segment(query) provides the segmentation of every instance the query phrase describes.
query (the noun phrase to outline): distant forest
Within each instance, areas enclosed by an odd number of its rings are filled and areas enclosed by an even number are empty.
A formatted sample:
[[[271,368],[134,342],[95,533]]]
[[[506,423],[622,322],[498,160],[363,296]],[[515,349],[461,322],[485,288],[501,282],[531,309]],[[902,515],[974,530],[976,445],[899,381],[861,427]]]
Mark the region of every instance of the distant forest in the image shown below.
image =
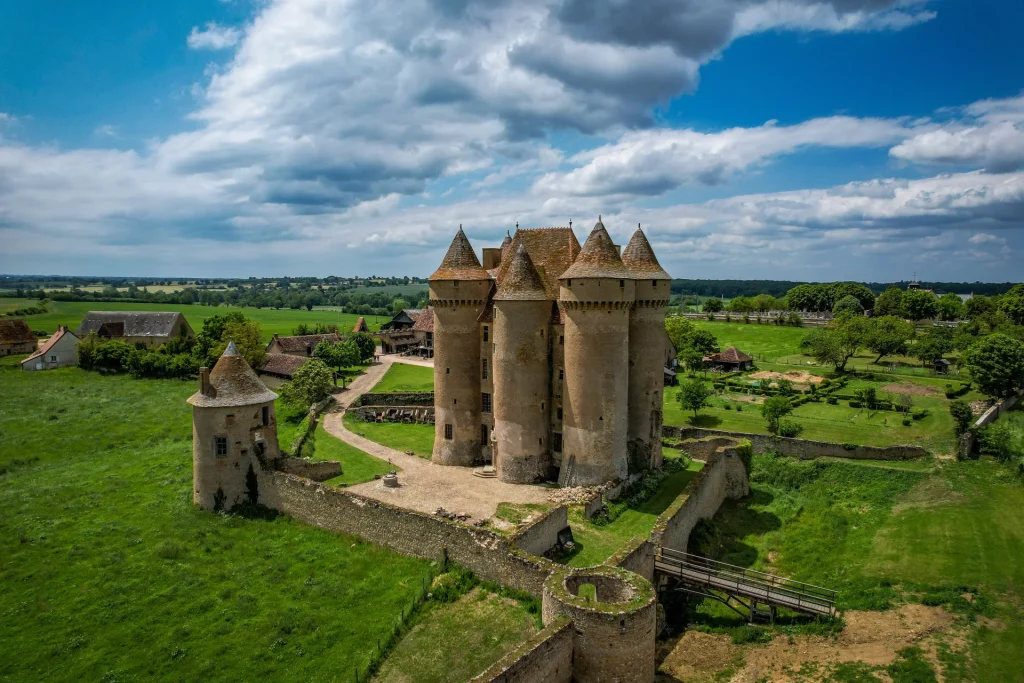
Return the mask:
[[[765,280],[727,280],[674,279],[670,288],[674,295],[710,297],[729,299],[741,296],[748,297],[765,294],[780,298],[795,286],[808,283],[801,281]],[[950,282],[920,282],[921,289],[930,289],[940,295],[945,293],[974,294],[989,296],[1003,294],[1010,290],[1016,283]],[[877,295],[881,293],[889,286],[896,285],[905,290],[910,283],[909,281],[880,282],[862,282]]]

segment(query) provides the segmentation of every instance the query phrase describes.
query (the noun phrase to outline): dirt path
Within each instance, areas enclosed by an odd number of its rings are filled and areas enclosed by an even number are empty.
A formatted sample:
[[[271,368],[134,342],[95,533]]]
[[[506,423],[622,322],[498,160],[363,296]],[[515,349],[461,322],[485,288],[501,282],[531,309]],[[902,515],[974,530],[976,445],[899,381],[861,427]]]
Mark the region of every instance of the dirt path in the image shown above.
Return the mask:
[[[499,502],[531,503],[548,503],[549,488],[541,486],[508,484],[493,478],[487,479],[474,476],[471,468],[439,466],[417,456],[412,456],[369,440],[348,430],[343,423],[344,412],[356,399],[375,385],[393,363],[425,364],[422,359],[407,359],[402,357],[382,356],[380,364],[369,367],[366,372],[351,383],[348,390],[338,396],[337,407],[325,416],[323,424],[325,430],[346,443],[401,468],[398,488],[385,488],[380,480],[348,487],[353,491],[362,495],[418,511],[433,514],[439,506],[450,511],[469,515],[472,520],[488,519],[493,515]]]

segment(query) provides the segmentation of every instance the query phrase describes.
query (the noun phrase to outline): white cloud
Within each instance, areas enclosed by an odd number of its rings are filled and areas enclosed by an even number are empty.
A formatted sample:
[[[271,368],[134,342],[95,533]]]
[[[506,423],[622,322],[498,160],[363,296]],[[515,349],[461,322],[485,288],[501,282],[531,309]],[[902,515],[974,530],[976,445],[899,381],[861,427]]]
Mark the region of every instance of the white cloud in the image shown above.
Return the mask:
[[[116,137],[117,133],[115,126],[108,124],[103,125],[99,126],[93,131],[95,136],[102,137]]]
[[[979,244],[992,243],[1005,244],[1005,238],[999,237],[990,233],[977,233],[970,237],[968,241],[973,244]]]
[[[933,11],[921,9],[922,2],[872,2],[854,3],[804,2],[797,0],[779,0],[774,2],[754,3],[740,11],[736,16],[735,35],[740,36],[777,29],[832,32],[894,30],[901,30],[933,19],[938,15]]]
[[[242,36],[242,31],[236,28],[221,26],[213,22],[206,23],[206,28],[202,30],[194,26],[186,40],[189,48],[197,50],[220,50],[232,47],[238,43]]]

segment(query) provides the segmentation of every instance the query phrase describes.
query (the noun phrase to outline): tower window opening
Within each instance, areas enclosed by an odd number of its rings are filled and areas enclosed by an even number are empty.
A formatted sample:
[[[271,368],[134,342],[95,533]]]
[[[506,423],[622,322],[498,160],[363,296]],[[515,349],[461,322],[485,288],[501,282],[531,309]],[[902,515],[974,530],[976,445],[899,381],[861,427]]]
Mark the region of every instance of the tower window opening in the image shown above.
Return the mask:
[[[216,457],[227,457],[228,453],[228,441],[226,437],[218,436],[214,438],[214,452]]]
[[[487,380],[488,376],[488,360],[485,358],[481,359],[482,367],[481,374],[483,379]]]
[[[558,379],[563,381],[564,377],[564,368],[559,368],[558,375]]]
[[[557,412],[557,419],[562,421],[563,417],[563,409],[558,407]]]
[[[544,329],[541,329],[540,331],[540,335],[543,339],[544,335]]]
[[[657,288],[657,280],[652,280],[651,282],[653,287]]]
[[[543,446],[543,438],[541,437],[537,440],[539,440],[539,445],[542,446]]]
[[[483,330],[483,341],[488,343],[489,339],[489,326],[484,325]]]
[[[491,407],[492,409],[491,400],[491,394],[487,393],[481,393],[482,403],[482,413],[491,413]]]
[[[620,288],[624,288],[625,284],[625,280],[620,279],[619,284]]]
[[[453,440],[453,428],[452,424],[444,424],[444,438],[447,440]]]
[[[562,452],[562,433],[553,433],[552,450],[559,453]]]
[[[270,422],[269,411],[269,406],[263,406],[261,412],[261,422],[262,426],[268,426]]]
[[[450,368],[445,367],[445,374],[448,375],[450,374]]]
[[[560,345],[564,344],[564,335],[560,335],[559,338],[559,343]]]
[[[484,447],[488,445],[488,426],[485,424],[481,424],[481,443]]]
[[[453,405],[457,405],[457,399],[454,399],[453,397]]]
[[[541,406],[543,412],[546,408],[546,403],[544,402],[542,402]]]

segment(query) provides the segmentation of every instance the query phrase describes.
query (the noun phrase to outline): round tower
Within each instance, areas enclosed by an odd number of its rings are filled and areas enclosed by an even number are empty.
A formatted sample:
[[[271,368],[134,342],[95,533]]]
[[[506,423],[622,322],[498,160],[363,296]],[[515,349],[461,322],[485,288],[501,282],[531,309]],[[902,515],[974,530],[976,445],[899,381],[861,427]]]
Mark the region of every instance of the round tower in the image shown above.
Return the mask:
[[[635,279],[635,304],[630,318],[629,335],[629,373],[628,450],[632,468],[660,467],[662,463],[662,423],[665,353],[668,341],[665,329],[666,307],[670,298],[671,278],[661,267],[645,235],[639,227],[622,253],[622,260]]]
[[[493,351],[495,411],[494,433],[496,446],[495,461],[497,476],[503,481],[511,483],[530,483],[544,478],[550,465],[549,418],[548,398],[550,385],[549,346],[552,301],[548,298],[542,281],[524,245],[520,243],[511,257],[511,261],[494,297],[494,346]]]
[[[228,510],[240,503],[258,504],[260,489],[265,477],[265,464],[279,457],[274,401],[279,397],[262,383],[231,341],[211,371],[207,368],[200,368],[200,390],[187,400],[193,407],[193,433],[194,503],[205,509]]]
[[[563,486],[587,486],[627,477],[629,470],[627,453],[629,320],[634,298],[634,284],[632,276],[621,260],[600,218],[572,265],[561,275],[559,301],[565,312],[564,343],[565,381],[563,395],[563,458],[558,482]]]
[[[492,284],[490,276],[481,266],[461,226],[440,266],[428,279],[431,304],[434,310],[434,368],[435,436],[432,461],[444,465],[473,466],[481,457],[481,340],[478,320],[487,301]]]

